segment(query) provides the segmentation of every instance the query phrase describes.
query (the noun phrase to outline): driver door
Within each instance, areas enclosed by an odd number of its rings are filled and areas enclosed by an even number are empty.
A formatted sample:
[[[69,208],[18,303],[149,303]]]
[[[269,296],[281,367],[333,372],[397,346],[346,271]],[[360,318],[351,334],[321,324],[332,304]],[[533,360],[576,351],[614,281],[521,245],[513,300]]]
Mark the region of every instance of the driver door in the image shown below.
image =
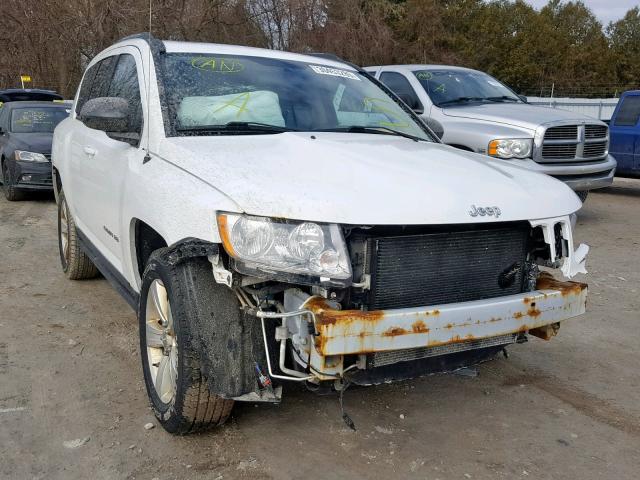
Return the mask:
[[[105,132],[89,128],[83,125],[82,143],[78,146],[82,158],[78,166],[78,180],[82,187],[75,191],[81,195],[74,200],[82,231],[100,252],[117,271],[122,271],[123,252],[122,235],[122,197],[129,167],[133,162],[142,162],[144,153],[139,146],[110,138]],[[143,119],[139,78],[138,72],[141,71],[141,60],[136,49],[129,47],[117,50],[117,54],[112,57],[113,68],[110,75],[100,80],[106,83],[98,89],[100,93],[91,97],[124,97],[129,103],[129,129],[131,133],[142,134]],[[95,79],[100,77],[100,69]]]

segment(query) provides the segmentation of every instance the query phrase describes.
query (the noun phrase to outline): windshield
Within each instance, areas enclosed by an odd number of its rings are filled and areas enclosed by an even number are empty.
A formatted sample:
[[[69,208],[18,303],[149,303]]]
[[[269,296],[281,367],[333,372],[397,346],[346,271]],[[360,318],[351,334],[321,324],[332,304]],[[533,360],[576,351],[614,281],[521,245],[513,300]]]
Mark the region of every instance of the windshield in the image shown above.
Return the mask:
[[[459,104],[470,102],[500,102],[521,103],[519,97],[510,89],[494,78],[481,72],[458,70],[419,70],[413,72],[435,105],[440,106]]]
[[[329,67],[309,63],[259,57],[174,53],[163,55],[163,74],[169,121],[178,135],[195,134],[233,134],[250,127],[251,133],[277,133],[285,131],[358,131],[362,133],[403,134],[425,140],[433,140],[414,118],[373,82],[355,70]]]
[[[11,132],[18,133],[52,133],[57,125],[69,115],[69,110],[65,108],[55,107],[31,107],[15,109],[11,112]]]

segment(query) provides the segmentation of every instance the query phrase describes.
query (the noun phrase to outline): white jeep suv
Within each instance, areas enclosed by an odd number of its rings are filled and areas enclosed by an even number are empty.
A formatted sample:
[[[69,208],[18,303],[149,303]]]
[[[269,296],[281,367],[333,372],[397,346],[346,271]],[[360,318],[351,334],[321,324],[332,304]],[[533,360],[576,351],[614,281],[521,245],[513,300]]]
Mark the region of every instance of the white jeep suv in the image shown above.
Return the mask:
[[[363,71],[338,59],[234,46],[161,41],[145,36],[128,37],[100,53],[88,66],[75,99],[72,114],[56,128],[53,143],[53,171],[58,210],[61,267],[70,279],[89,278],[101,272],[137,311],[144,378],[152,406],[160,422],[169,432],[186,433],[225,422],[234,401],[279,402],[283,382],[305,382],[314,389],[329,385],[339,390],[347,383],[373,384],[461,368],[488,359],[530,334],[547,339],[556,334],[561,321],[585,312],[587,285],[561,279],[583,272],[587,246],[574,250],[570,217],[582,203],[567,186],[548,176],[441,144],[406,105]]]

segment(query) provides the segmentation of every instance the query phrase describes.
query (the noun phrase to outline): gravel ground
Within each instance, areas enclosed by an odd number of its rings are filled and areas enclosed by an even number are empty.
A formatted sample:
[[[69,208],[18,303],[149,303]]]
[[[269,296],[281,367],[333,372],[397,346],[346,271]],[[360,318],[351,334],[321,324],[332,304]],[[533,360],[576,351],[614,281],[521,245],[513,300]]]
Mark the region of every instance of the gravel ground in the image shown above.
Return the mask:
[[[137,327],[134,313],[104,279],[68,282],[60,271],[55,228],[55,203],[47,195],[14,204],[0,199],[0,478],[21,479],[290,479],[515,479],[637,479],[640,466],[639,290],[640,286],[640,180],[620,180],[611,188],[591,194],[578,219],[577,240],[593,247],[588,260],[590,292],[587,315],[564,323],[559,336],[548,342],[534,338],[527,344],[510,347],[510,356],[481,365],[478,377],[437,376],[380,387],[348,390],[344,405],[359,429],[355,433],[343,425],[336,396],[317,396],[296,385],[287,389],[281,406],[239,405],[227,426],[209,434],[180,438],[170,436],[158,426],[147,430],[146,423],[155,423],[144,392],[137,342]]]

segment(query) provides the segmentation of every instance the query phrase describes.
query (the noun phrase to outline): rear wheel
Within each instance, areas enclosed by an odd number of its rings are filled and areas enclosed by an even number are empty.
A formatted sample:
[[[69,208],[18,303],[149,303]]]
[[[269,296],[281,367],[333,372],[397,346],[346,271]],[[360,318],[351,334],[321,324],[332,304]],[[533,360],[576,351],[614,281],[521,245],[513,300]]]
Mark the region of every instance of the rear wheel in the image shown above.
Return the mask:
[[[576,193],[577,195],[580,199],[583,204],[586,201],[589,191],[585,191],[587,190],[583,191],[577,191]]]
[[[3,188],[4,194],[7,200],[12,201],[18,201],[24,199],[24,193],[15,187],[15,183],[8,165],[6,160],[2,165]]]
[[[154,413],[161,424],[169,433],[184,434],[206,430],[224,423],[230,415],[234,402],[210,392],[207,379],[202,375],[200,356],[193,344],[194,321],[201,313],[195,303],[188,299],[193,296],[186,289],[203,286],[202,273],[210,275],[210,269],[196,269],[199,259],[188,260],[178,265],[171,265],[163,258],[168,248],[161,248],[152,254],[144,271],[138,311],[140,334],[140,346],[145,384]],[[185,277],[193,279],[190,287],[180,280]]]
[[[70,214],[64,193],[61,191],[58,198],[58,241],[60,257],[62,268],[67,277],[72,280],[76,280],[92,278],[96,276],[98,272],[95,266],[87,255],[80,247],[75,222]]]

